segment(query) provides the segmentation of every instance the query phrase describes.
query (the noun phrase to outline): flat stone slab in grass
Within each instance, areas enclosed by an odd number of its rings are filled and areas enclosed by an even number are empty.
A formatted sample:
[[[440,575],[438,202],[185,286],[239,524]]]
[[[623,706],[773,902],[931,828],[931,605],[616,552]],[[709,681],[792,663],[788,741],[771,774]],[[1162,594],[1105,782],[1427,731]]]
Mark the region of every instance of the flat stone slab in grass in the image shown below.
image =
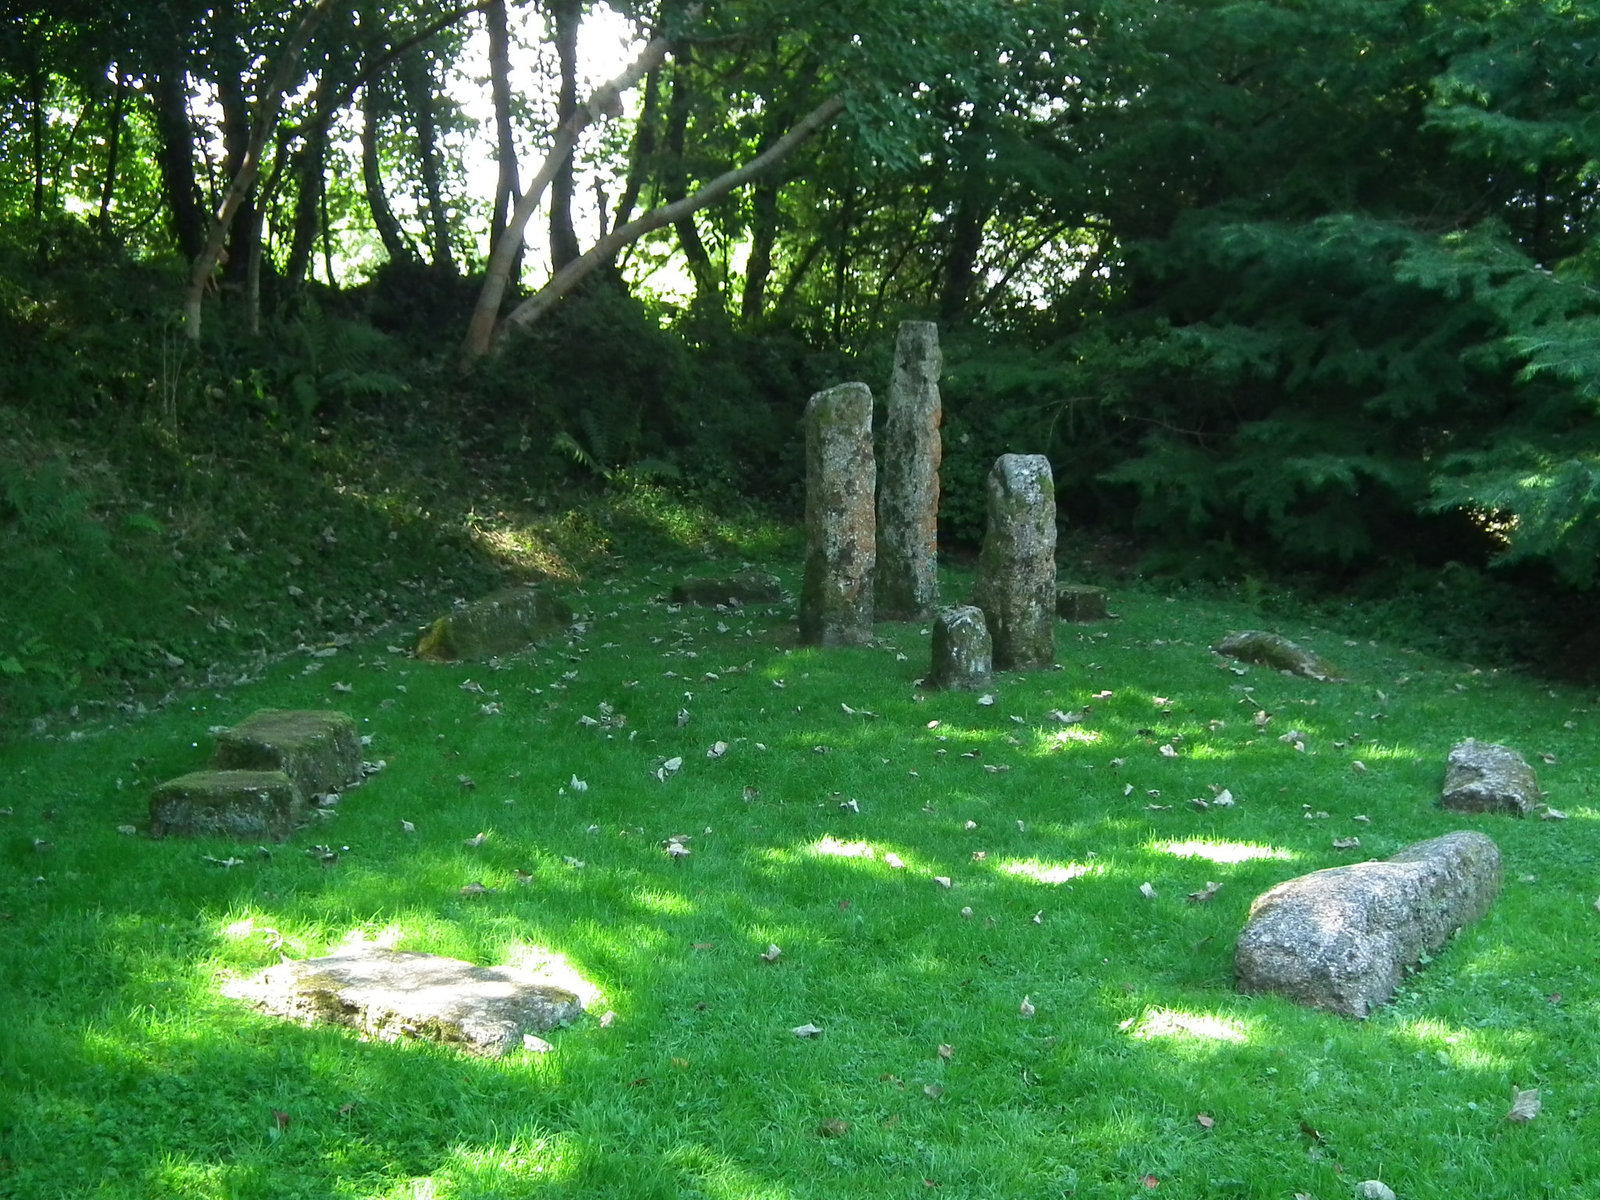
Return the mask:
[[[504,589],[436,620],[423,635],[416,649],[417,657],[431,661],[480,660],[521,650],[572,623],[573,611],[566,602],[539,587],[517,587]]]
[[[497,1057],[522,1047],[524,1035],[541,1033],[579,1016],[584,1009],[578,995],[530,972],[507,966],[482,967],[448,957],[364,945],[319,958],[284,962],[223,986],[224,994],[252,1002],[263,1011],[307,1024],[337,1024],[385,1042],[408,1038],[432,1040],[480,1056]]]
[[[303,792],[289,775],[279,770],[202,770],[160,784],[152,794],[150,804],[152,837],[209,835],[281,839],[293,832],[305,817],[306,803]]]
[[[1340,672],[1315,653],[1280,635],[1261,631],[1244,631],[1224,637],[1214,648],[1216,653],[1320,681],[1337,681],[1343,678]]]
[[[1440,804],[1450,810],[1464,812],[1508,812],[1518,816],[1530,815],[1539,804],[1541,795],[1534,770],[1518,752],[1506,746],[1469,739],[1453,747],[1448,757],[1446,777]]]
[[[340,712],[311,710],[261,710],[218,736],[212,766],[223,771],[281,771],[289,776],[307,797],[341,790],[361,780],[362,750],[357,724],[350,715]]]
[[[1501,861],[1495,842],[1478,832],[1461,831],[1411,845],[1389,859],[1324,869],[1280,884],[1257,897],[1235,950],[1236,983],[1242,993],[1278,993],[1297,1003],[1360,1019],[1388,1001],[1405,976],[1420,967],[1423,957],[1442,947],[1455,932],[1483,916],[1501,889]]]
[[[1075,622],[1090,622],[1107,619],[1108,615],[1106,590],[1095,585],[1058,585],[1056,602],[1058,618]]]
[[[782,583],[774,574],[758,570],[745,570],[724,578],[692,578],[683,580],[672,588],[669,597],[672,603],[706,606],[779,602],[784,598]]]

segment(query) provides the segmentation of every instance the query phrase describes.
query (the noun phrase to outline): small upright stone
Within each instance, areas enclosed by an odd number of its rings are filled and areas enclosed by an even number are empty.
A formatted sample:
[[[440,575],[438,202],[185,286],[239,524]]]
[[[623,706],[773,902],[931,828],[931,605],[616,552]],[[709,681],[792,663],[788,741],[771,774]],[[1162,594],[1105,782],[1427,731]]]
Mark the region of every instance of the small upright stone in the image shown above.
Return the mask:
[[[811,396],[805,415],[807,456],[806,553],[798,619],[801,643],[828,646],[862,644],[872,639],[874,573],[876,557],[874,503],[876,475],[871,428],[873,402],[870,390],[864,383],[845,383]]]
[[[983,610],[993,642],[995,668],[1003,670],[1041,669],[1054,664],[1056,514],[1052,470],[1046,456],[1007,454],[997,460],[988,478],[987,522],[973,602]]]
[[[929,686],[951,690],[981,690],[993,685],[992,640],[981,608],[969,605],[945,607],[938,612],[932,628],[932,663],[928,680]]]
[[[937,606],[937,516],[939,489],[941,399],[938,384],[942,361],[935,322],[903,321],[899,326],[893,372],[887,397],[883,444],[882,480],[878,498],[878,556],[876,576],[876,615],[881,620],[922,620],[932,616]]]
[[[1441,799],[1443,808],[1463,812],[1508,812],[1518,816],[1530,815],[1539,804],[1541,795],[1534,770],[1518,752],[1506,746],[1470,738],[1452,748],[1447,761],[1447,772]]]

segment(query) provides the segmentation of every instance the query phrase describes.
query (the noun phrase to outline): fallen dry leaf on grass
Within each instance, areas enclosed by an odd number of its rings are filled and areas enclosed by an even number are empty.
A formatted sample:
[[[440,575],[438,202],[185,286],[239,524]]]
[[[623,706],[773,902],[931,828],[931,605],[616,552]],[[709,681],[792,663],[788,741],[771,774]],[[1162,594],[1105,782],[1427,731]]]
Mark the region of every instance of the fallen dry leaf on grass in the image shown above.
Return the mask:
[[[1539,1089],[1514,1089],[1512,1104],[1504,1119],[1516,1123],[1526,1123],[1538,1116],[1542,1105]]]
[[[763,961],[769,964],[775,963],[781,955],[782,951],[776,944],[769,944],[767,950],[758,956]]]
[[[835,1138],[843,1136],[849,1132],[851,1126],[849,1122],[839,1118],[831,1118],[820,1123],[817,1129],[818,1135],[827,1138]]]
[[[1198,1113],[1195,1118],[1196,1123],[1202,1128],[1209,1130],[1213,1128],[1215,1124],[1215,1119],[1204,1113]]]
[[[823,1032],[822,1028],[810,1023],[790,1028],[790,1032],[797,1037],[806,1038],[813,1038]]]
[[[1031,1001],[1030,997],[1025,995],[1022,999],[1019,1005],[1019,1015],[1024,1019],[1030,1019],[1034,1017],[1036,1013],[1036,1007]]]
[[[1203,889],[1187,894],[1188,902],[1197,904],[1210,902],[1223,885],[1217,882],[1207,881]]]
[[[1157,895],[1156,889],[1149,882],[1145,882],[1140,885],[1139,892],[1147,899],[1154,899]]]

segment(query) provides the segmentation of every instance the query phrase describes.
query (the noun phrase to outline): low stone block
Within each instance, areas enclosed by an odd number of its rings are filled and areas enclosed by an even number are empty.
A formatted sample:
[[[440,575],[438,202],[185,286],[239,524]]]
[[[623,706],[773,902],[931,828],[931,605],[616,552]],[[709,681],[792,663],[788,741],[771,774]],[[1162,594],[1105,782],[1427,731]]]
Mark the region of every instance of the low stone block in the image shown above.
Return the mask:
[[[504,589],[436,620],[421,637],[415,652],[418,658],[431,661],[477,661],[527,648],[570,624],[574,615],[568,603],[539,587],[519,587]]]
[[[683,580],[672,588],[668,598],[674,603],[707,606],[779,602],[784,598],[782,583],[776,576],[768,572],[756,570],[745,570],[724,578],[692,578]]]
[[[448,957],[363,945],[323,957],[280,963],[251,977],[224,984],[224,994],[254,1003],[262,1011],[307,1024],[335,1024],[356,1030],[366,1037],[387,1041],[409,1038],[432,1040],[483,1057],[501,1056],[524,1045],[524,1036],[544,1032],[581,1014],[583,1004],[576,994],[532,973],[508,966],[483,967]]]
[[[1469,739],[1453,747],[1448,757],[1446,776],[1440,804],[1450,810],[1464,812],[1507,812],[1517,816],[1527,816],[1539,806],[1541,794],[1535,772],[1519,752],[1503,745]]]
[[[150,796],[151,836],[231,836],[251,839],[287,837],[302,822],[307,808],[304,794],[291,777],[281,770],[202,770],[160,784]]]
[[[1092,622],[1106,619],[1108,615],[1106,590],[1095,585],[1058,585],[1056,604],[1058,618],[1075,622]]]
[[[283,771],[307,797],[341,790],[361,779],[362,749],[357,724],[347,713],[316,710],[261,710],[218,737],[212,765],[220,771]]]
[[[1484,915],[1501,888],[1501,860],[1496,844],[1480,833],[1463,830],[1411,845],[1389,859],[1324,869],[1280,884],[1257,897],[1235,948],[1236,982],[1241,993],[1279,993],[1294,1002],[1361,1019],[1390,999],[1402,979],[1461,928]]]
[[[1343,678],[1337,670],[1314,652],[1278,634],[1260,631],[1244,631],[1224,637],[1214,648],[1216,653],[1320,681],[1335,681]]]
[[[982,690],[993,685],[993,658],[992,639],[982,610],[974,605],[944,607],[937,613],[932,629],[932,663],[927,681],[929,686],[953,690]]]

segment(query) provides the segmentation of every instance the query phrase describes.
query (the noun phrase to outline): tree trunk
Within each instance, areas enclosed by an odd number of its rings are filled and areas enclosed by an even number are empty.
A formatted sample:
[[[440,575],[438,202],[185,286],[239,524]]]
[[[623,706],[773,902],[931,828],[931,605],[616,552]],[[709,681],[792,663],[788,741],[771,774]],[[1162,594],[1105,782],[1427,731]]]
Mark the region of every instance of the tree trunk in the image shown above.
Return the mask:
[[[284,281],[290,294],[299,289],[308,275],[321,217],[321,202],[326,154],[326,125],[314,124],[304,131],[304,142],[295,158],[295,176],[296,198],[289,253],[285,269]]]
[[[556,128],[552,147],[512,214],[504,236],[491,254],[484,281],[462,346],[461,369],[469,369],[492,348],[498,313],[522,233],[561,163],[570,155],[582,130],[601,117],[614,117],[622,114],[621,94],[632,87],[663,60],[670,46],[666,38],[655,37],[641,52],[639,56],[615,78],[597,88],[566,124]]]
[[[949,228],[949,246],[944,259],[939,304],[939,319],[946,324],[959,322],[965,314],[977,279],[977,266],[983,243],[983,231],[988,215],[974,199],[971,186],[964,186]]]
[[[158,159],[173,235],[184,258],[192,262],[200,255],[206,240],[205,218],[195,171],[193,126],[189,111],[182,43],[161,44],[161,60],[154,75],[152,88],[158,137]]]
[[[362,153],[362,171],[365,194],[376,228],[390,261],[398,263],[415,263],[419,258],[388,202],[383,186],[379,140],[382,117],[380,93],[375,82],[366,84],[363,100]]]
[[[45,209],[46,187],[46,143],[47,121],[46,117],[47,77],[37,45],[29,39],[30,59],[28,74],[28,87],[30,138],[32,161],[32,213],[36,221],[42,221]]]
[[[546,0],[559,62],[560,79],[556,115],[557,126],[564,126],[577,110],[577,42],[582,13],[582,0]],[[550,186],[550,215],[549,246],[552,271],[560,270],[580,255],[580,245],[573,226],[572,205],[575,183],[575,170],[572,158],[569,154],[561,162]]]
[[[489,241],[491,252],[505,232],[507,218],[520,197],[518,166],[511,109],[510,70],[510,41],[505,0],[493,0],[485,10],[488,37],[491,90],[496,122],[498,174]]]
[[[688,120],[692,103],[691,56],[687,47],[675,57],[672,76],[672,91],[669,103],[665,150],[667,157],[662,173],[662,193],[668,204],[682,201],[687,194],[688,170],[685,160]],[[720,298],[720,282],[710,255],[701,238],[692,215],[687,214],[674,223],[681,250],[696,284],[696,296],[702,303]]]
[[[777,164],[800,145],[833,122],[846,106],[841,97],[831,97],[812,111],[771,148],[744,165],[720,175],[684,199],[660,206],[611,232],[586,253],[551,278],[544,288],[514,309],[500,324],[499,332],[533,324],[575,286],[620,250],[651,231],[676,222],[714,203]]]
[[[328,15],[334,0],[317,0],[292,32],[282,50],[274,74],[259,93],[250,142],[237,172],[232,179],[203,248],[195,260],[184,302],[186,331],[191,341],[199,341],[203,298],[223,251],[223,244],[234,218],[254,184],[267,138],[276,121],[283,95],[292,81],[300,56],[316,27]]]
[[[99,235],[104,239],[110,234],[110,218],[119,164],[119,157],[125,105],[128,88],[128,78],[118,63],[116,70],[116,83],[110,115],[107,142],[107,162],[96,225]]]
[[[646,79],[640,115],[636,125],[623,192],[618,201],[611,223],[612,229],[626,224],[632,217],[657,150],[657,126],[659,118],[661,69],[658,67],[650,71]]]
[[[423,55],[412,55],[402,63],[402,81],[416,133],[416,146],[428,216],[432,265],[437,269],[454,274],[456,270],[450,239],[449,218],[443,193],[434,106],[436,101],[432,63]]]

